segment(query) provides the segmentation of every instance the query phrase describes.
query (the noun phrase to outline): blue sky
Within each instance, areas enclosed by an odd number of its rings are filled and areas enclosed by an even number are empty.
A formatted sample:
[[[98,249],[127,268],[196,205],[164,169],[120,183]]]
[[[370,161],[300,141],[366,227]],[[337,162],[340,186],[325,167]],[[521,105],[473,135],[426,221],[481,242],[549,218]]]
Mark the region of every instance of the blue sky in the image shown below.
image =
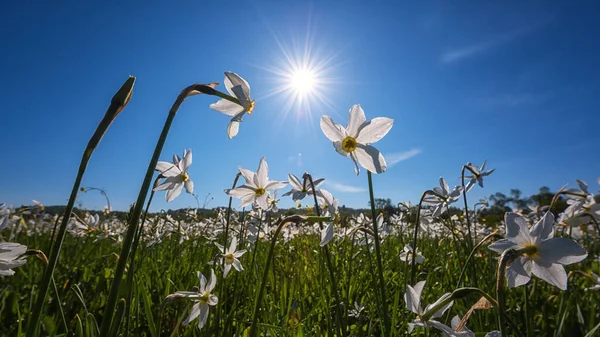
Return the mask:
[[[598,157],[600,88],[598,3],[594,1],[560,2],[408,2],[322,1],[268,2],[252,1],[210,2],[104,2],[96,7],[89,2],[59,2],[5,1],[0,4],[0,38],[3,42],[0,66],[0,104],[2,112],[0,201],[13,205],[30,204],[33,198],[49,205],[66,203],[83,151],[114,94],[129,74],[137,77],[132,100],[110,128],[91,159],[82,185],[107,189],[114,208],[125,210],[135,200],[168,110],[179,92],[191,83],[223,82],[223,71],[235,71],[249,82],[257,105],[252,115],[245,117],[237,137],[230,141],[225,133],[229,118],[207,107],[217,99],[207,96],[189,97],[178,113],[163,151],[162,161],[191,148],[194,156],[190,173],[201,203],[209,192],[214,199],[207,206],[226,205],[228,199],[222,190],[230,186],[239,166],[255,170],[261,157],[266,156],[272,180],[287,180],[288,172],[301,176],[304,171],[326,179],[325,187],[347,206],[365,207],[368,199],[366,170],[355,176],[351,160],[340,156],[319,129],[319,116],[326,114],[345,126],[350,106],[360,103],[369,119],[381,116],[395,118],[394,126],[386,137],[375,145],[388,160],[388,171],[374,177],[375,196],[416,202],[423,190],[436,186],[440,175],[456,186],[462,165],[469,161],[479,165],[485,159],[497,171],[486,180],[484,189],[473,189],[472,199],[519,187],[527,196],[545,184],[555,190],[579,177],[597,191],[600,174]],[[289,60],[318,67],[318,93],[299,107],[287,91],[274,93],[288,82],[279,73],[291,71]],[[196,206],[194,198],[186,193],[167,205],[161,192],[152,209]],[[105,203],[101,196],[90,192],[79,196],[84,208],[102,208]]]

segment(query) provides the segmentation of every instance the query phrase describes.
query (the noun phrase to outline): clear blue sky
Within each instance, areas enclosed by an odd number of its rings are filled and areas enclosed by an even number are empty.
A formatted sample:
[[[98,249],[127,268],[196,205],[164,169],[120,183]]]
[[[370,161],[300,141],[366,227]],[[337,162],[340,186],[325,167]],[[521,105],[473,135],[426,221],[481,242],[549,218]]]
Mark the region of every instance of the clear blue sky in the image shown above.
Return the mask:
[[[30,204],[33,198],[49,205],[66,203],[83,149],[104,113],[111,98],[129,74],[137,77],[133,98],[108,131],[91,160],[83,185],[107,189],[115,209],[125,209],[135,200],[167,112],[180,90],[191,83],[223,82],[223,71],[235,71],[249,82],[257,105],[252,116],[246,116],[237,137],[230,141],[225,133],[229,118],[207,107],[217,99],[195,95],[184,103],[174,123],[161,158],[165,161],[191,147],[194,157],[190,173],[201,200],[208,192],[215,198],[208,206],[227,205],[224,189],[230,187],[239,165],[256,171],[261,156],[266,156],[272,180],[287,180],[288,172],[300,176],[305,171],[326,179],[326,187],[347,206],[365,207],[368,199],[366,171],[355,177],[351,160],[338,155],[319,129],[319,116],[326,114],[345,126],[351,105],[362,104],[368,119],[383,116],[396,119],[390,134],[375,145],[388,160],[388,172],[374,177],[376,195],[398,201],[418,199],[423,190],[436,186],[441,175],[452,185],[459,184],[460,167],[468,161],[479,164],[484,160],[497,171],[486,180],[486,188],[473,190],[473,198],[519,187],[527,196],[545,184],[555,190],[567,183],[574,187],[576,178],[586,180],[594,191],[598,189],[599,166],[600,28],[597,20],[600,4],[596,1],[560,1],[436,2],[320,1],[136,2],[42,2],[9,0],[0,3],[0,105],[2,120],[0,136],[0,201],[13,205]],[[289,106],[290,92],[272,93],[287,83],[276,73],[290,70],[286,57],[320,66],[319,95],[308,104]],[[161,192],[153,209],[195,206],[196,201],[187,193],[167,205]],[[98,194],[80,194],[84,207],[101,208],[106,204]]]

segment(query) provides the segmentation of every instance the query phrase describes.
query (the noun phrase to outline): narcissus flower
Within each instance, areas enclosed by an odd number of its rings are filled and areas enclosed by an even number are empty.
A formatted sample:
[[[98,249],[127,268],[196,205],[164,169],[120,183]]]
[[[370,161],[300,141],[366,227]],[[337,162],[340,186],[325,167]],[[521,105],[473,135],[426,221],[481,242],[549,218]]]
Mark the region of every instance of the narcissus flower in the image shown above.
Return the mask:
[[[266,211],[269,207],[268,201],[269,191],[279,189],[285,187],[288,183],[286,182],[270,181],[268,177],[268,166],[263,156],[260,161],[259,167],[256,173],[244,168],[239,167],[239,170],[245,180],[245,185],[232,189],[226,189],[225,192],[229,195],[236,198],[241,198],[241,202],[240,207],[244,207],[253,203],[255,203],[262,209]]]
[[[459,198],[462,192],[462,187],[455,186],[451,192],[449,186],[442,176],[439,180],[441,186],[433,188],[433,194],[428,194],[424,199],[425,202],[429,204],[433,204],[433,217],[438,217],[445,212],[450,204],[456,202]]]
[[[447,331],[448,327],[433,319],[441,317],[446,310],[452,306],[453,301],[451,301],[441,307],[436,309],[436,312],[432,314],[431,319],[424,321],[421,318],[424,314],[444,303],[441,301],[446,301],[451,295],[450,293],[446,293],[435,302],[429,305],[423,311],[421,304],[421,295],[426,282],[427,281],[420,281],[413,287],[408,284],[404,297],[407,308],[409,310],[417,315],[417,319],[410,323],[409,324],[409,334],[414,328],[414,326],[418,326],[423,327],[432,326],[442,331]]]
[[[243,267],[239,259],[246,251],[245,249],[237,251],[236,249],[237,243],[237,238],[234,236],[230,244],[230,246],[227,250],[221,245],[215,242],[215,244],[221,252],[222,256],[222,259],[224,259],[224,273],[223,277],[227,276],[232,266],[238,271],[242,271]]]
[[[321,117],[320,127],[325,135],[333,144],[337,152],[344,156],[350,157],[355,165],[355,172],[358,176],[359,170],[358,164],[372,173],[381,173],[385,171],[387,164],[382,154],[375,147],[368,145],[378,141],[384,137],[389,131],[393,125],[394,120],[390,118],[382,117],[375,118],[367,122],[363,109],[358,105],[353,105],[349,112],[350,118],[348,123],[345,129],[342,125],[334,123],[330,117],[325,115]]]
[[[403,249],[403,253],[402,251],[399,256],[401,260],[409,264],[412,264],[412,262],[414,250],[410,245],[406,244]],[[425,261],[425,257],[421,254],[421,252],[417,247],[415,258],[415,263],[417,264],[421,264]]]
[[[239,130],[239,125],[245,113],[251,114],[253,112],[255,101],[250,98],[250,87],[247,81],[245,80],[237,74],[232,72],[225,72],[224,84],[230,95],[235,97],[240,101],[241,105],[230,101],[226,99],[222,99],[210,105],[210,108],[224,114],[233,117],[227,127],[227,133],[230,140],[237,135]]]
[[[192,162],[192,150],[184,151],[184,155],[181,161],[178,157],[174,157],[174,163],[164,162],[162,161],[157,163],[156,170],[167,179],[153,190],[155,191],[166,190],[166,201],[169,202],[173,200],[178,196],[179,196],[184,186],[185,186],[187,193],[193,193],[194,185],[187,172]]]
[[[573,240],[566,238],[554,238],[554,215],[548,211],[529,231],[526,219],[514,213],[506,213],[505,217],[506,233],[506,238],[497,241],[489,246],[491,250],[501,253],[508,249],[527,249],[529,252],[517,258],[506,270],[506,276],[509,287],[516,287],[528,283],[532,274],[553,285],[563,290],[567,289],[567,275],[563,266],[581,261],[587,257],[587,251]]]
[[[0,276],[10,276],[15,273],[12,269],[23,265],[26,263],[26,259],[21,256],[27,251],[27,247],[23,245],[17,243],[7,242],[0,242]]]
[[[297,201],[301,200],[308,195],[313,195],[312,187],[309,180],[307,179],[303,182],[293,174],[289,174],[289,179],[288,181],[292,188],[291,190],[283,194],[282,196],[287,196],[292,195],[292,200]],[[316,189],[324,182],[324,178],[320,178],[313,181],[315,189]]]
[[[212,269],[209,283],[201,272],[197,272],[200,285],[198,292],[188,291],[179,291],[174,294],[182,297],[190,299],[196,303],[193,306],[189,316],[181,323],[185,326],[198,317],[199,317],[198,326],[200,330],[205,324],[209,315],[209,306],[215,306],[218,302],[218,297],[211,293],[215,286],[216,282],[216,278],[213,270]]]

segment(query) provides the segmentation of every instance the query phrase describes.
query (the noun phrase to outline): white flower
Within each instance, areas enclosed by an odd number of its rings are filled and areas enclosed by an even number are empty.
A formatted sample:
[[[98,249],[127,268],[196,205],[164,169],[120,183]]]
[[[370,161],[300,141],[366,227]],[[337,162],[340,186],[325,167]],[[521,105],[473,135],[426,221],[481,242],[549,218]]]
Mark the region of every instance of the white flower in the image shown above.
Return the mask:
[[[262,210],[267,210],[269,206],[267,200],[269,195],[268,191],[279,189],[287,185],[288,182],[270,181],[268,177],[268,166],[263,156],[260,161],[259,167],[256,173],[244,168],[239,167],[239,170],[245,180],[245,185],[230,190],[228,189],[224,192],[235,198],[241,198],[241,202],[240,207],[244,207],[253,203],[256,203]]]
[[[403,249],[403,252],[400,253],[400,260],[401,260],[409,264],[412,264],[412,262],[414,250],[410,245],[406,244]],[[425,257],[421,254],[421,251],[417,248],[416,252],[415,261],[416,264],[421,264],[425,261]]]
[[[216,282],[216,278],[213,270],[212,269],[209,284],[202,273],[198,272],[197,273],[199,279],[200,287],[198,292],[182,291],[175,292],[176,294],[190,299],[196,302],[193,306],[189,316],[181,323],[185,326],[198,317],[199,317],[198,326],[200,330],[205,324],[209,315],[209,306],[215,306],[218,302],[218,298],[210,292],[214,289]]]
[[[321,215],[325,216],[329,215],[333,220],[338,212],[339,200],[334,198],[332,194],[326,190],[322,189],[317,191],[317,197],[319,201],[323,214]]]
[[[515,213],[506,213],[505,217],[506,233],[506,239],[499,240],[489,246],[491,250],[501,253],[508,249],[530,248],[533,252],[519,257],[506,269],[506,276],[509,287],[516,287],[528,283],[531,277],[532,273],[547,282],[563,290],[567,289],[567,275],[563,266],[581,261],[587,257],[587,251],[573,240],[566,238],[554,238],[554,215],[548,211],[529,231],[526,219]]]
[[[312,187],[309,180],[307,179],[302,183],[294,174],[289,174],[289,179],[288,181],[292,188],[291,190],[283,194],[282,196],[287,196],[292,195],[292,200],[297,201],[301,200],[307,195],[313,195]],[[316,190],[324,181],[323,178],[312,181]]]
[[[334,226],[332,222],[331,222],[327,224],[327,226],[322,229],[321,234],[321,239],[320,246],[322,247],[326,245],[333,239],[334,233]]]
[[[230,246],[227,250],[221,245],[215,242],[215,245],[218,247],[222,254],[222,259],[224,259],[224,273],[223,277],[225,278],[228,274],[232,266],[238,271],[242,271],[243,267],[239,259],[246,251],[245,249],[236,251],[237,242],[237,238],[234,236],[230,244]]]
[[[242,120],[243,115],[247,112],[249,115],[253,112],[255,101],[250,98],[250,87],[247,81],[246,81],[236,73],[230,72],[225,72],[224,85],[231,96],[235,96],[240,101],[241,105],[237,104],[226,99],[222,99],[210,105],[210,108],[232,117],[226,131],[230,140],[237,135],[239,130],[239,124]]]
[[[337,152],[352,159],[355,165],[355,171],[358,176],[359,170],[358,164],[369,171],[375,173],[381,173],[385,171],[387,164],[382,154],[375,147],[368,145],[378,141],[386,135],[392,127],[394,120],[390,118],[382,117],[375,118],[367,122],[363,109],[358,105],[353,105],[349,112],[350,118],[346,128],[333,122],[331,117],[325,115],[321,117],[320,127],[325,135],[333,144]]]
[[[426,281],[420,281],[413,287],[407,284],[407,289],[404,295],[405,302],[408,309],[419,316],[411,323],[409,323],[409,334],[414,328],[414,326],[426,327],[430,325],[435,327],[444,332],[448,327],[432,318],[440,318],[446,310],[452,306],[453,302],[452,300],[435,312],[428,321],[422,321],[420,317],[445,300],[452,294],[446,293],[435,302],[426,307],[423,311],[421,304],[421,295]]]
[[[185,186],[187,193],[193,193],[194,185],[187,172],[192,162],[192,150],[186,151],[184,149],[184,155],[182,160],[177,160],[180,158],[174,157],[175,163],[172,163],[161,161],[157,163],[156,169],[166,180],[158,186],[154,188],[154,191],[167,190],[166,195],[166,201],[169,202],[173,200],[178,196],[179,196],[184,186]]]
[[[357,302],[354,302],[354,306],[353,308],[348,310],[348,316],[350,317],[359,318],[362,312],[365,308],[365,306],[361,304],[360,306]]]
[[[27,250],[26,246],[17,243],[7,242],[0,242],[0,276],[10,276],[15,273],[12,269],[23,265],[26,263],[26,259],[21,257]]]
[[[442,335],[445,337],[473,337],[475,336],[474,332],[469,329],[465,326],[464,326],[459,330],[461,331],[457,331],[457,327],[458,327],[461,321],[461,320],[459,316],[454,316],[451,322],[451,328],[444,325],[447,329],[448,330],[439,329],[442,330]]]
[[[433,205],[434,208],[432,216],[437,218],[447,210],[449,204],[456,202],[459,198],[462,192],[462,187],[455,186],[451,192],[447,183],[442,176],[439,180],[441,186],[433,188],[434,195],[428,194],[424,199],[425,202]]]
[[[484,161],[480,168],[479,167],[470,163],[466,164],[475,172],[473,175],[469,176],[465,176],[466,179],[470,179],[466,187],[467,192],[476,184],[474,183],[478,183],[480,187],[483,187],[483,178],[489,175],[495,171],[495,169],[490,169],[492,170],[485,171],[486,161]]]

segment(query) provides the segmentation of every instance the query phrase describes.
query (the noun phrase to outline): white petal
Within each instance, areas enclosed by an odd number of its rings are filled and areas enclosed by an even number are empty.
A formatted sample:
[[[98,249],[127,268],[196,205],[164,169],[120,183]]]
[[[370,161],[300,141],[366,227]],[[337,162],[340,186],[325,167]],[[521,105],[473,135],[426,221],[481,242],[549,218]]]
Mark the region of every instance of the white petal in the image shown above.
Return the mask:
[[[530,231],[530,235],[536,244],[548,239],[552,238],[554,235],[554,216],[551,212],[546,212],[542,218],[532,227]]]
[[[232,72],[225,72],[226,77],[229,81],[230,84],[231,82],[231,88],[233,91],[233,87],[240,86],[241,89],[243,94],[246,98],[250,98],[250,86],[247,81],[237,74]],[[237,99],[240,99],[239,95]],[[235,94],[235,90],[234,93],[232,94]]]
[[[384,158],[382,154],[375,148],[373,146],[367,145],[358,144],[356,150],[352,153],[356,155],[358,161],[362,167],[373,173],[377,173],[377,174],[385,172],[387,166]]]
[[[355,153],[357,151],[353,151],[355,152],[350,153],[350,157],[352,160],[354,164],[355,168],[355,174],[358,175],[360,171],[358,164],[358,160]]]
[[[267,190],[273,190],[280,189],[288,185],[288,182],[270,181],[269,181],[264,185],[264,189]]]
[[[242,176],[245,180],[246,184],[254,184],[254,179],[255,173],[252,171],[251,170],[240,167],[238,168]]]
[[[236,259],[234,259],[232,263],[234,268],[238,271],[243,271],[243,267],[240,261]]]
[[[181,183],[176,183],[178,184],[174,184],[172,189],[167,190],[166,195],[166,202],[169,202],[173,200],[180,195],[183,188],[183,184]]]
[[[195,303],[197,304],[194,304],[190,313],[190,314],[182,323],[184,326],[187,325],[197,317],[200,313],[200,303]]]
[[[177,166],[173,164],[168,162],[161,161],[157,163],[156,170],[160,172],[162,176],[167,177],[171,177],[179,175],[181,172]]]
[[[236,198],[243,198],[248,195],[255,195],[255,191],[251,188],[246,185],[242,185],[242,186],[232,189],[227,192],[228,195],[233,197]]]
[[[192,180],[189,180],[185,182],[185,186],[186,190],[187,193],[192,194],[194,190],[194,184]]]
[[[425,285],[426,281],[420,281],[413,287],[407,284],[407,289],[404,295],[404,298],[408,309],[414,313],[421,315],[422,313],[420,302],[422,300],[420,299],[423,288]]]
[[[346,136],[344,129],[341,125],[337,124],[332,121],[331,117],[325,115],[321,117],[320,124],[321,129],[324,134],[329,140],[333,142],[337,142],[343,140]]]
[[[351,107],[349,111],[349,121],[346,128],[348,136],[355,138],[357,138],[359,134],[359,131],[363,125],[366,121],[365,113],[359,104],[358,104]]]
[[[531,277],[531,272],[532,264],[531,260],[527,257],[520,257],[513,262],[506,270],[507,283],[509,287],[517,287],[524,284],[528,283]]]
[[[529,232],[528,225],[525,219],[521,216],[515,213],[509,212],[505,214],[506,234],[507,238],[512,238],[514,242],[515,242],[521,245],[531,243],[531,238]]]
[[[264,188],[268,181],[268,165],[264,157],[262,157],[260,161],[258,169],[256,173],[257,179],[257,185],[258,187],[262,187]]]
[[[390,118],[383,117],[379,117],[371,120],[365,124],[363,126],[359,131],[358,137],[356,139],[358,143],[365,144],[369,144],[377,142],[387,134],[393,126],[394,120]]]
[[[231,264],[226,263],[224,266],[223,276],[224,278],[227,277],[228,274],[231,268]]]
[[[202,328],[205,324],[208,318],[209,314],[209,305],[205,303],[199,303],[200,305],[199,319],[198,326],[199,329],[203,329]]]
[[[450,294],[452,293],[445,293],[445,294],[441,296],[438,300],[431,304],[426,307],[425,312],[429,311],[432,308],[436,306],[440,303],[445,300],[452,295]],[[453,305],[453,301],[452,301],[447,304],[435,312],[431,317],[434,318],[438,318],[442,316],[445,311]]]
[[[244,111],[244,107],[238,104],[237,104],[225,99],[222,99],[208,106],[212,109],[229,116],[234,116]]]
[[[192,162],[192,151],[190,150],[186,152],[182,161],[180,161],[180,170],[183,172],[187,172],[187,169],[191,166]]]
[[[288,181],[292,188],[299,191],[303,190],[303,185],[301,181],[294,175],[293,174],[289,174],[288,176],[289,180]]]
[[[503,253],[506,249],[517,248],[519,247],[519,245],[513,241],[509,239],[501,239],[497,241],[488,246],[489,249],[498,253]]]
[[[238,120],[232,119],[229,123],[227,129],[228,138],[231,139],[235,137],[238,134],[239,130],[239,126],[240,122]]]
[[[237,237],[233,236],[233,237],[230,244],[229,248],[229,252],[235,252],[237,244]]]
[[[206,287],[206,283],[207,283],[206,279],[202,273],[198,271],[197,274],[199,281],[200,288],[200,292],[204,292]]]
[[[205,291],[211,292],[214,288],[216,283],[216,277],[213,269],[211,269],[211,274],[209,283]]]
[[[267,200],[268,196],[268,193],[266,193],[256,198],[255,202],[261,209],[266,210],[268,209],[268,204]]]
[[[320,246],[322,247],[326,245],[333,239],[334,233],[334,228],[332,223],[329,223],[326,228],[323,229],[321,233],[321,239]]]
[[[546,265],[546,264],[557,263],[565,265],[576,263],[581,261],[588,256],[586,249],[581,246],[576,242],[571,239],[565,238],[553,238],[548,240],[547,240],[538,245],[539,250],[538,255],[541,260],[540,263]]]
[[[548,266],[543,266],[539,264],[534,262],[532,270],[534,275],[547,282],[557,287],[562,290],[567,290],[567,276],[566,272],[564,268],[561,264],[555,263]]]

